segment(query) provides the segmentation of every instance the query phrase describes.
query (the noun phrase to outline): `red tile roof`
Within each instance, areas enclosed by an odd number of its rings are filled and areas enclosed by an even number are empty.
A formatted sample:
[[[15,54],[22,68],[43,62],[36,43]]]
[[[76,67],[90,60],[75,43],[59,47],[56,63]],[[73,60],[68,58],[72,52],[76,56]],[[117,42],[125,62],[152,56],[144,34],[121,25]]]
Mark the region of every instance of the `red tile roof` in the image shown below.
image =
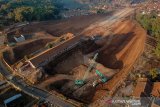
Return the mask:
[[[150,81],[146,78],[140,78],[139,80],[138,78],[137,84],[133,92],[132,96],[136,98],[144,97],[148,97],[150,94],[152,89],[152,85]]]
[[[160,82],[155,82],[153,85],[152,91],[151,94],[156,97],[160,97]]]

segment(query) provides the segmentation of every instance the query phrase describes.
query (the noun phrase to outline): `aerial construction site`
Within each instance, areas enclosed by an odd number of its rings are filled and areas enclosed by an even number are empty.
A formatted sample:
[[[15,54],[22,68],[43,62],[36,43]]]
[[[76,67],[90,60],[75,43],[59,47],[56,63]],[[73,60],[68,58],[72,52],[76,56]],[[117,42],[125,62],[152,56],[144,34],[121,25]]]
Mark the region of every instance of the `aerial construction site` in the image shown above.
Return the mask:
[[[145,30],[134,20],[134,14],[135,10],[131,8],[125,8],[108,15],[99,15],[79,16],[68,19],[65,19],[60,21],[31,23],[19,28],[15,28],[10,32],[8,32],[6,40],[12,46],[8,46],[3,53],[3,57],[6,62],[11,68],[14,72],[13,73],[23,78],[28,84],[57,96],[62,100],[71,104],[80,106],[81,105],[88,105],[97,107],[102,104],[100,100],[105,97],[112,97],[127,77],[131,70],[133,65],[142,53],[144,49],[146,34]],[[17,40],[21,41],[13,45],[13,44]],[[58,103],[55,99],[54,105]],[[64,104],[60,104],[61,106]]]

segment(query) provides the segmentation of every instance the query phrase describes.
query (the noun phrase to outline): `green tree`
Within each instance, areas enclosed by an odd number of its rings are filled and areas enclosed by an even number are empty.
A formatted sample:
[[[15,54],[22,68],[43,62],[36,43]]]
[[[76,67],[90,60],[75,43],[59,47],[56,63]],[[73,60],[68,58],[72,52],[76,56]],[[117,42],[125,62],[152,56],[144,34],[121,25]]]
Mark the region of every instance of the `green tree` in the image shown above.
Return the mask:
[[[14,10],[14,14],[13,18],[16,18],[14,20],[19,22],[26,21],[31,21],[32,19],[33,8],[31,7],[19,7],[21,8],[17,8]]]
[[[59,14],[60,10],[62,7],[62,5],[55,3],[55,0],[0,0],[0,13],[3,17],[4,20],[4,18],[8,21],[4,21],[10,23],[11,23],[27,21],[34,21],[49,20],[54,19],[60,16]],[[2,19],[0,19],[0,22],[2,22]],[[4,25],[2,24],[0,23],[0,25]]]
[[[159,58],[160,58],[160,40],[157,44],[156,48],[154,50],[155,55]]]
[[[99,9],[98,11],[97,9],[97,14],[101,14],[105,13],[105,10],[101,9]]]
[[[53,47],[53,44],[49,43],[45,46],[48,48],[48,49]]]
[[[154,79],[158,77],[158,70],[155,68],[154,68],[149,71],[149,75],[150,75],[152,79]]]
[[[148,34],[151,36],[156,37],[154,38],[158,41],[157,44],[156,48],[154,50],[155,55],[159,58],[160,58],[160,19],[157,15],[155,11],[150,14],[148,15],[137,14],[136,16],[136,19],[142,26],[146,31],[147,29]]]

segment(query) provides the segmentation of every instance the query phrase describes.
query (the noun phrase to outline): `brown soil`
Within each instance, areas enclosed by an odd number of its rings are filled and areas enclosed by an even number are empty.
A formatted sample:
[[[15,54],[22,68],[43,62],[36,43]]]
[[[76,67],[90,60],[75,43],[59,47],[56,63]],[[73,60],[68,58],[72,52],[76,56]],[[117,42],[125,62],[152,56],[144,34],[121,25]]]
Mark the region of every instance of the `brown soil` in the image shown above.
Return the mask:
[[[97,43],[87,48],[91,52],[95,51],[94,48],[98,49],[99,55],[97,60],[98,64],[96,69],[100,70],[106,76],[111,78],[109,81],[102,85],[100,85],[96,88],[93,88],[92,85],[93,81],[92,80],[93,78],[97,78],[94,74],[90,75],[88,83],[81,87],[75,86],[74,79],[81,78],[83,77],[84,73],[87,68],[85,64],[82,59],[83,55],[76,53],[75,56],[71,56],[54,67],[54,69],[50,69],[55,75],[47,80],[40,84],[39,83],[39,87],[44,88],[46,87],[46,84],[51,86],[50,89],[55,89],[67,96],[82,101],[86,103],[95,102],[103,96],[106,95],[106,90],[110,91],[114,91],[128,74],[132,66],[140,55],[141,55],[144,49],[144,45],[146,37],[146,32],[135,22],[131,20],[126,20],[119,22],[115,23],[112,27],[110,26],[113,35],[111,35],[110,31],[106,29],[106,27],[101,26],[97,26],[93,27],[87,31],[83,32],[84,28],[86,28],[94,22],[99,21],[106,17],[105,15],[98,15],[94,16],[87,16],[76,17],[69,19],[63,20],[59,23],[60,22],[50,22],[34,23],[20,30],[25,33],[31,32],[35,32],[44,31],[52,35],[58,36],[68,32],[68,31],[74,34],[78,34],[81,33],[81,35],[89,36],[98,35],[104,38],[95,42]],[[41,45],[37,47],[32,49],[30,45],[25,51],[23,46],[23,49],[19,48],[13,50],[20,53],[22,49],[22,56],[27,53],[28,54],[42,47],[43,43],[41,47]],[[16,57],[18,60],[21,55]],[[35,44],[41,44],[40,42]],[[50,68],[53,68],[51,65]],[[69,75],[69,78],[66,76]]]
[[[26,43],[20,44],[12,48],[8,48],[4,55],[6,55],[3,57],[7,59],[6,60],[9,64],[13,64],[26,56],[31,54],[43,48],[44,48],[47,43],[52,41],[54,39],[40,39],[36,40],[33,40]]]
[[[111,78],[108,82],[95,88],[92,87],[92,79],[97,77],[92,72],[88,79],[87,78],[88,83],[81,87],[79,87],[75,86],[74,81],[76,79],[81,79],[84,75],[85,70],[86,71],[87,67],[84,62],[82,53],[76,53],[69,56],[66,60],[67,61],[63,61],[54,67],[55,68],[50,71],[55,73],[56,74],[40,84],[37,86],[43,89],[45,89],[49,84],[50,89],[54,89],[62,93],[68,97],[73,98],[86,103],[94,102],[101,98],[104,95],[106,95],[106,90],[115,90],[115,87],[125,78],[129,71],[132,66],[141,53],[143,52],[146,33],[137,23],[130,20],[126,20],[126,21],[116,23],[111,29],[112,29],[113,35],[112,34],[111,36],[109,31],[102,28],[103,27],[97,28],[90,33],[86,32],[87,34],[84,33],[83,35],[92,36],[92,33],[95,33],[95,35],[104,36],[103,39],[96,41],[96,44],[88,48],[94,48],[94,46],[98,47],[99,55],[97,60],[99,63],[96,69],[100,70],[102,73]],[[34,43],[29,46],[22,45],[21,47],[14,48],[13,51],[16,52],[23,52],[15,58],[20,59],[25,53],[25,55],[35,51],[40,48],[41,48],[45,45],[44,44],[48,42],[48,40],[45,41],[41,43],[36,43],[35,47],[33,47]],[[90,49],[92,50],[91,52],[95,51],[94,49]],[[25,46],[26,50],[23,50]],[[99,29],[101,30],[96,30]]]
[[[16,39],[15,41],[14,37],[20,37],[18,36],[23,35],[25,37],[25,41],[18,43],[17,44],[17,45],[21,45],[22,43],[27,42],[25,43],[32,41],[32,40],[41,39],[48,39],[46,38],[51,39],[56,39],[56,37],[44,31],[38,31],[40,32],[31,33],[27,32],[29,33],[22,33],[10,34],[9,33],[5,39],[5,42],[12,43],[12,42],[16,43]]]
[[[105,95],[106,91],[101,91],[104,90],[110,90],[108,91],[114,90],[127,75],[129,72],[132,66],[140,55],[141,55],[144,49],[146,36],[146,32],[135,22],[128,20],[127,20],[123,22],[119,22],[119,24],[114,27],[113,28],[112,30],[114,34],[112,41],[109,46],[105,40],[96,43],[102,45],[102,48],[100,50],[100,56],[98,61],[107,67],[114,68],[119,68],[120,70],[113,78],[103,85],[103,88],[100,89],[96,91],[96,93],[93,99],[95,99],[92,101],[94,101],[100,98],[99,92],[100,90],[101,95]],[[107,44],[108,46],[104,45]],[[106,40],[107,42],[107,39]]]
[[[75,78],[76,79],[82,79],[87,68],[87,63],[84,63],[84,55],[78,52],[79,53],[70,53],[68,57],[63,61],[54,67],[52,66],[50,67],[55,68],[50,71],[57,75],[55,75],[49,79],[48,79],[40,84],[38,86],[44,89],[48,86],[51,91],[51,89],[56,90],[61,93],[70,98],[73,98],[79,101],[81,101],[87,103],[94,102],[101,98],[102,96],[107,95],[107,91],[105,90],[114,91],[116,86],[117,87],[127,75],[129,72],[132,66],[135,62],[136,60],[141,54],[143,52],[146,35],[146,32],[135,22],[130,20],[126,20],[126,21],[116,23],[112,28],[113,34],[114,35],[110,35],[109,31],[103,30],[105,29],[100,28],[99,27],[100,31],[99,33],[96,29],[96,34],[100,36],[104,36],[103,39],[96,41],[96,45],[93,45],[101,48],[97,48],[99,52],[99,55],[97,61],[99,62],[97,65],[96,69],[100,70],[106,76],[111,79],[106,83],[95,88],[92,87],[93,79],[97,78],[94,73],[94,69],[93,71],[89,76],[87,79],[88,83],[81,87],[77,87],[74,83]],[[108,35],[99,35],[102,34],[107,34],[108,32]],[[88,49],[92,47],[93,49],[92,45],[91,47],[88,47]],[[88,33],[87,31],[87,35],[89,36]],[[92,34],[94,31],[93,29]]]
[[[50,34],[55,36],[59,36],[65,33],[69,33],[68,32],[75,34],[78,34],[84,30],[84,28],[88,27],[90,25],[95,22],[103,19],[109,16],[111,14],[105,14],[107,15],[103,14],[104,15],[98,14],[100,15],[96,15],[80,16],[74,17],[67,19],[60,20],[56,21],[43,22],[37,23],[30,23],[32,24],[25,26],[27,27],[22,28],[20,32],[22,32],[26,34],[31,33],[42,31],[45,31]]]

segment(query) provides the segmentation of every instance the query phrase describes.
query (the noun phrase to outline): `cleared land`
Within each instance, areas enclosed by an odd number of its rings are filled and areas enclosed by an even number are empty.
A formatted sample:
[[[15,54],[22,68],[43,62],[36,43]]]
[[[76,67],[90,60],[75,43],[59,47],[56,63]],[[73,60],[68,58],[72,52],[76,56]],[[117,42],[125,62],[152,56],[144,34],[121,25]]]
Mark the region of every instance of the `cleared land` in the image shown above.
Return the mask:
[[[138,24],[133,21],[129,20],[127,20],[122,22],[118,22],[112,29],[113,32],[112,39],[109,38],[110,35],[106,35],[103,39],[96,41],[96,45],[100,47],[98,50],[99,50],[99,55],[97,61],[98,63],[96,69],[100,70],[101,72],[107,76],[110,80],[104,84],[100,85],[96,88],[92,87],[93,78],[97,78],[94,74],[94,70],[91,72],[87,79],[88,81],[89,82],[82,87],[76,87],[74,84],[74,80],[83,78],[84,75],[87,68],[86,64],[85,60],[85,56],[79,52],[74,51],[74,53],[68,55],[70,55],[65,60],[54,67],[52,66],[53,69],[47,70],[57,75],[55,75],[38,85],[38,87],[45,89],[49,90],[47,91],[55,90],[67,96],[68,97],[76,99],[83,102],[88,103],[93,102],[99,99],[104,95],[106,95],[107,91],[106,90],[110,91],[115,90],[115,87],[119,86],[119,85],[129,72],[132,66],[141,53],[143,52],[145,39],[146,37],[146,33]],[[107,43],[110,41],[110,44]]]
[[[61,35],[69,32],[74,34],[78,34],[84,30],[84,28],[86,28],[90,25],[100,20],[102,20],[108,17],[111,17],[109,16],[113,13],[109,14],[107,14],[101,15],[103,14],[96,15],[80,16],[74,17],[67,19],[65,19],[57,21],[51,21],[32,23],[19,30],[19,34],[20,33],[26,34],[31,33],[44,31],[54,36],[59,36]],[[13,33],[13,34],[17,32],[16,31],[14,32]]]
[[[106,94],[106,90],[116,90],[114,89],[118,88],[119,84],[123,82],[123,79],[125,79],[130,71],[132,67],[132,66],[140,55],[141,55],[144,49],[146,36],[146,32],[140,26],[134,22],[127,20],[128,21],[120,22],[115,28],[114,26],[113,30],[116,36],[115,37],[109,46],[107,46],[103,45],[103,46],[101,49],[101,54],[99,62],[107,66],[105,67],[116,68],[120,68],[120,70],[113,78],[103,85],[103,87],[99,88],[96,92],[95,97],[92,99],[99,99],[101,96]]]
[[[126,77],[135,61],[140,56],[143,51],[146,37],[146,33],[137,23],[129,19],[117,20],[123,18],[127,14],[131,13],[133,9],[125,9],[118,13],[108,19],[104,16],[96,16],[92,18],[92,16],[87,17],[87,16],[78,17],[68,20],[64,20],[60,23],[58,22],[50,23],[46,22],[38,23],[32,25],[28,25],[20,31],[26,33],[44,31],[50,34],[57,36],[61,35],[68,32],[71,32],[76,35],[81,34],[78,36],[97,36],[101,38],[97,40],[94,44],[87,46],[85,50],[90,51],[86,54],[82,54],[84,53],[78,49],[73,50],[65,55],[66,56],[63,60],[56,64],[53,62],[44,67],[47,75],[47,78],[42,82],[36,85],[38,87],[50,91],[54,90],[70,98],[87,103],[93,103],[93,105],[98,106],[97,100],[99,100],[102,96],[106,95],[106,91],[115,91],[117,87],[121,84]],[[75,86],[74,80],[83,78],[86,70],[89,64],[89,60],[87,60],[92,58],[95,51],[98,51],[99,53],[98,59],[96,60],[98,63],[96,69],[100,70],[103,74],[109,78],[110,80],[104,84],[100,85],[96,88],[92,87],[93,80],[98,77],[94,74],[95,69],[94,68],[87,79],[87,84],[81,87]],[[85,20],[82,19],[86,17]]]

